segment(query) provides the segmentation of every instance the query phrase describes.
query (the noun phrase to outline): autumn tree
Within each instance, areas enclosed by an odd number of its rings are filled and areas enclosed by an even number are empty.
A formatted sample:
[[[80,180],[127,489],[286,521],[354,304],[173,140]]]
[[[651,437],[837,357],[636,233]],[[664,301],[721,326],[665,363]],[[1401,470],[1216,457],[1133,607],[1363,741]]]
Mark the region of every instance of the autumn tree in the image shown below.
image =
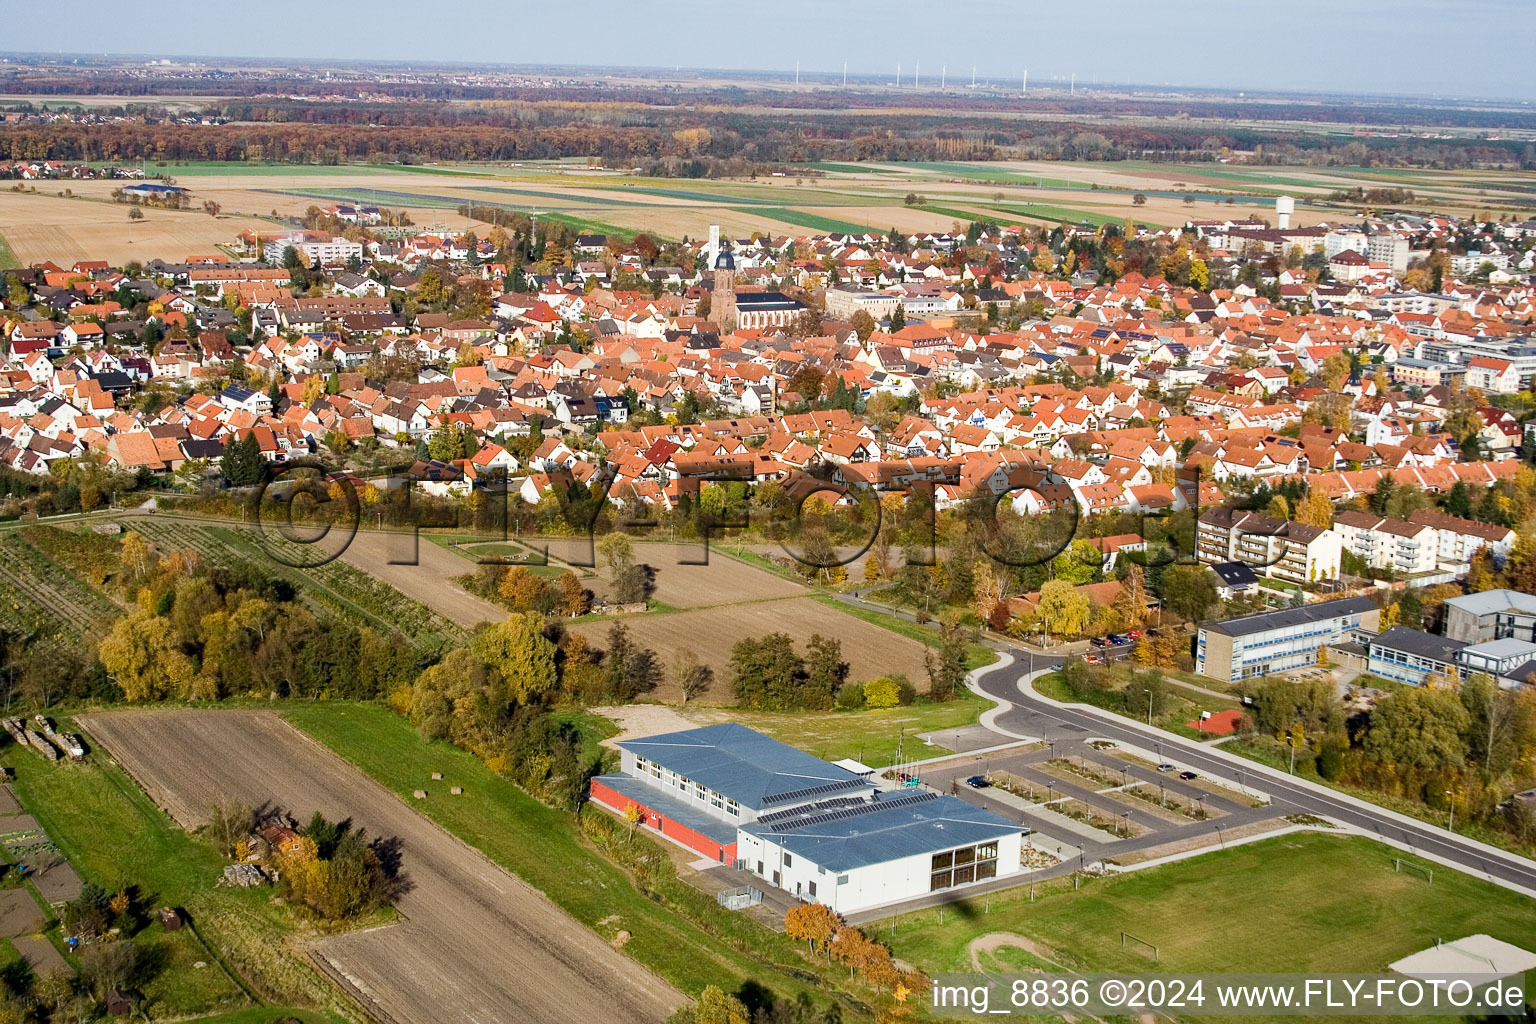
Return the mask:
[[[1038,607],[1040,616],[1048,630],[1062,637],[1079,635],[1088,627],[1092,614],[1091,604],[1088,598],[1077,590],[1073,584],[1064,580],[1050,580],[1041,587]]]
[[[848,323],[854,330],[861,341],[867,341],[876,330],[878,325],[870,313],[862,309],[858,309],[850,317]]]
[[[1140,626],[1146,617],[1147,611],[1148,595],[1145,582],[1145,573],[1141,566],[1132,562],[1126,571],[1126,575],[1121,581],[1121,594],[1116,598],[1115,607],[1118,617],[1126,628],[1134,628]]]
[[[835,911],[821,903],[804,903],[792,907],[785,913],[785,934],[792,939],[807,942],[808,948],[813,954],[826,951],[830,959],[829,945],[842,923]]]
[[[117,621],[98,647],[98,655],[106,671],[122,689],[126,699],[132,701],[154,700],[187,696],[195,673],[193,664],[181,650],[171,620],[141,609]]]
[[[674,1024],[750,1024],[751,1016],[745,1005],[736,997],[726,993],[714,985],[709,985],[702,990],[694,1006],[668,1019]]]
[[[1324,492],[1319,487],[1312,487],[1298,503],[1294,512],[1294,521],[1322,529],[1329,529],[1333,526],[1334,508],[1332,503]]]
[[[558,584],[560,599],[560,610],[566,617],[576,617],[587,613],[590,608],[590,595],[574,572],[567,571],[559,577]]]
[[[531,703],[553,689],[556,683],[555,645],[543,635],[543,616],[535,614],[512,614],[504,621],[481,630],[471,641],[470,649],[482,660],[499,671],[512,699],[521,704]]]

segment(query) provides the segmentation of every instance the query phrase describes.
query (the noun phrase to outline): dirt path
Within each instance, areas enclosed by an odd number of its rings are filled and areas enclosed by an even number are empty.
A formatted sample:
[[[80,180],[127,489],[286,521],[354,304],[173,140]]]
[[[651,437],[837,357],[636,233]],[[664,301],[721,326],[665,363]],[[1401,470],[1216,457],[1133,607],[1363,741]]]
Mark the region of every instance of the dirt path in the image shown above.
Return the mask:
[[[474,563],[422,537],[416,545],[416,564],[391,564],[391,559],[402,560],[411,558],[412,544],[411,535],[358,531],[342,556],[343,560],[364,571],[462,627],[471,628],[483,622],[498,622],[506,618],[507,611],[456,586],[451,579],[476,571]]]
[[[982,963],[983,954],[992,954],[997,949],[1008,947],[1018,948],[1056,967],[1063,969],[1056,958],[1056,953],[1049,948],[1025,936],[1008,932],[996,932],[981,936],[971,941],[967,948],[973,970],[982,971],[986,969]]]
[[[539,892],[426,819],[379,784],[268,711],[119,711],[76,719],[184,827],[196,827],[214,796],[224,794],[254,805],[276,803],[303,821],[317,810],[333,820],[349,819],[375,836],[400,838],[403,868],[414,886],[397,904],[405,923],[323,940],[311,949],[317,960],[363,1002],[398,1024],[524,1024],[532,1021],[577,1024],[657,1024],[684,1000],[679,992],[613,948]]]
[[[592,712],[613,720],[621,728],[619,733],[602,741],[603,745],[617,749],[618,743],[626,740],[695,728],[700,724],[671,707],[655,704],[631,704],[633,705],[592,707]]]

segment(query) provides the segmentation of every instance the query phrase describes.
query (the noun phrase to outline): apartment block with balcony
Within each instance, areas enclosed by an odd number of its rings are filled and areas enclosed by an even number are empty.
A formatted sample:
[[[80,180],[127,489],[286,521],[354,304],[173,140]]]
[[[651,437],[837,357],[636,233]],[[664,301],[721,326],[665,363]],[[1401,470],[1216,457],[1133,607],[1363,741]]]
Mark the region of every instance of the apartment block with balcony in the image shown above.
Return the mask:
[[[1339,534],[1344,549],[1361,558],[1372,568],[1387,569],[1401,575],[1411,576],[1434,572],[1439,562],[1440,541],[1437,530],[1431,525],[1352,511],[1336,513],[1333,529]]]
[[[1221,507],[1207,511],[1199,520],[1197,534],[1197,555],[1202,564],[1214,565],[1235,562],[1249,566],[1258,574],[1298,584],[1336,578],[1340,575],[1343,545],[1341,536],[1333,530],[1278,519],[1266,515]]]

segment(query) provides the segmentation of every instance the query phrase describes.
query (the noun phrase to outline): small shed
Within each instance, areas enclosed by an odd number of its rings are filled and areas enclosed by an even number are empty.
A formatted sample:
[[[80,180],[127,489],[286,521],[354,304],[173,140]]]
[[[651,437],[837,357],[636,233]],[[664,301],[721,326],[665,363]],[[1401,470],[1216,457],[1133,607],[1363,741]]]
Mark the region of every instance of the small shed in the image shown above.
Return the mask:
[[[183,923],[182,917],[174,907],[162,907],[159,912],[161,924],[168,931],[179,931]]]

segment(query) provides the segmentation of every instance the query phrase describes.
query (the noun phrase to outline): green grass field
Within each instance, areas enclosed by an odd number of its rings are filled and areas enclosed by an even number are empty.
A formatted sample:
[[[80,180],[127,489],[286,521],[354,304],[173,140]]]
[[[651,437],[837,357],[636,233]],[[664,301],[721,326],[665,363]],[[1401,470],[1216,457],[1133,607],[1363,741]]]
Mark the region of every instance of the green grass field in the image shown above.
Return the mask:
[[[157,1009],[156,1016],[182,1016],[239,1010],[242,1016],[212,1018],[234,1024],[257,1024],[281,1015],[279,1011],[257,1007],[229,971],[233,970],[266,1000],[282,1003],[297,1001],[337,1011],[344,1003],[290,941],[295,928],[286,911],[272,903],[270,891],[214,888],[224,862],[214,850],[179,829],[126,774],[97,752],[84,763],[47,764],[35,753],[10,745],[0,759],[15,771],[15,793],[85,880],[112,891],[128,883],[139,886],[150,906],[174,906],[186,909],[194,927],[168,934],[153,924],[135,940],[165,956],[165,969],[146,987],[144,995]],[[307,1021],[338,1020],[342,1017],[322,1014],[303,1018]],[[199,960],[209,964],[200,970],[191,966]]]
[[[1235,709],[1240,706],[1236,700],[1226,700],[1181,686],[1178,680],[1165,676],[1165,696],[1153,708],[1152,725],[1174,733],[1196,739],[1206,738],[1198,730],[1189,728],[1186,723],[1196,720],[1200,710],[1213,712]],[[1053,673],[1042,677],[1034,682],[1035,689],[1044,696],[1061,701],[1086,704],[1124,716],[1144,720],[1146,713],[1136,714],[1128,710],[1126,687],[1130,685],[1128,672],[1117,666],[1114,670],[1116,683],[1112,688],[1100,690],[1087,687],[1077,690],[1068,687],[1060,674]]]
[[[337,165],[200,161],[169,162],[148,162],[143,165],[149,175],[168,175],[172,177],[219,176],[229,175],[242,176],[290,175],[294,176],[351,174],[364,175],[413,169],[386,165],[342,164]]]
[[[1395,959],[1445,940],[1481,933],[1529,947],[1536,932],[1536,901],[1444,867],[1434,866],[1433,885],[1420,870],[1394,872],[1394,859],[1417,860],[1363,838],[1300,832],[1223,850],[1169,865],[1085,883],[1080,891],[1064,886],[1030,904],[1026,894],[994,895],[984,917],[980,906],[952,909],[940,925],[936,911],[903,916],[895,935],[882,928],[896,955],[930,971],[969,970],[968,942],[991,932],[1016,932],[1056,950],[1063,965],[1076,969],[1143,972],[1379,972]],[[1121,930],[1160,947],[1155,968],[1144,950],[1121,949]]]
[[[815,600],[869,623],[874,624],[935,648],[939,645],[939,636],[935,629],[898,616],[841,602],[826,593],[812,594]],[[991,664],[998,660],[998,654],[990,648],[974,642],[969,647],[966,660],[966,667],[971,670]]]
[[[746,207],[736,212],[760,214],[788,224],[799,226],[823,233],[840,233],[863,234],[871,232],[882,233],[884,229],[874,226],[841,220],[786,207],[768,207],[764,208]]]
[[[900,741],[903,757],[908,760],[942,756],[946,748],[924,744],[916,735],[971,725],[993,704],[966,690],[953,701],[939,704],[921,703],[890,709],[852,711],[777,713],[731,709],[729,718],[828,761],[854,757],[873,767],[883,768],[894,762]]]
[[[19,268],[21,265],[19,260],[14,252],[6,241],[3,236],[0,236],[0,271]]]
[[[426,772],[437,771],[464,782],[463,798],[417,805],[426,816],[543,892],[583,924],[608,937],[622,929],[632,933],[624,951],[689,994],[711,983],[733,992],[749,978],[790,999],[802,990],[827,995],[826,984],[814,975],[789,940],[740,915],[720,909],[715,900],[673,878],[657,881],[654,901],[639,890],[626,873],[581,835],[572,814],[542,805],[512,783],[490,771],[478,759],[446,743],[426,740],[407,722],[379,705],[332,702],[289,708],[285,714],[290,721],[398,795],[407,798]]]

